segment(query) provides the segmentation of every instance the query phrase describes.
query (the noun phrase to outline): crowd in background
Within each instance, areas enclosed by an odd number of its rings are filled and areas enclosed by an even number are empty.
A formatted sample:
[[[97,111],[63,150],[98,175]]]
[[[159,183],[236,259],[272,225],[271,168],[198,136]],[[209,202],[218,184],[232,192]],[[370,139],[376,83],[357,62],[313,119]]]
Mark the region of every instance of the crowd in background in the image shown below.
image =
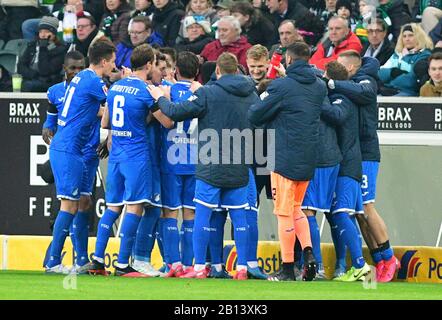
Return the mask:
[[[362,56],[376,57],[381,65],[378,75],[379,94],[386,96],[441,96],[442,88],[442,0],[417,0],[411,7],[402,0],[243,0],[137,0],[128,2],[124,0],[24,0],[18,1],[0,0],[0,48],[17,39],[26,39],[26,48],[17,53],[17,60],[13,70],[2,64],[2,54],[11,52],[6,49],[0,50],[0,91],[12,91],[11,73],[19,73],[22,77],[21,92],[44,92],[51,86],[63,80],[63,60],[67,52],[77,50],[87,56],[89,46],[102,36],[108,37],[117,47],[117,70],[107,79],[109,85],[121,78],[123,66],[130,68],[130,55],[134,47],[144,43],[161,48],[169,48],[172,59],[176,52],[190,51],[198,55],[202,66],[205,62],[215,61],[222,52],[230,52],[236,55],[240,64],[246,69],[246,52],[252,45],[261,44],[269,49],[271,56],[278,48],[284,52],[284,48],[297,41],[304,41],[311,47],[313,53],[310,63],[323,70],[328,62],[336,59],[340,52],[356,49]],[[173,63],[169,63],[169,71],[173,72]]]

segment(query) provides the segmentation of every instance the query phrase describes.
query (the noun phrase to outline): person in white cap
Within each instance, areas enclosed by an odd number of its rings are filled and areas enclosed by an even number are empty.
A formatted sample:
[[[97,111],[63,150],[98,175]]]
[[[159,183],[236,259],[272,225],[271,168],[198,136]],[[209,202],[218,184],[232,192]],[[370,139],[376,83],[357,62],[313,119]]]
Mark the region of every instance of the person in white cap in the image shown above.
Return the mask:
[[[211,30],[210,24],[208,21],[199,19],[193,16],[187,16],[183,22],[183,31],[184,39],[176,45],[176,50],[179,52],[184,51],[188,51],[192,52],[196,54],[200,54],[206,44],[210,43],[214,39],[210,36]]]

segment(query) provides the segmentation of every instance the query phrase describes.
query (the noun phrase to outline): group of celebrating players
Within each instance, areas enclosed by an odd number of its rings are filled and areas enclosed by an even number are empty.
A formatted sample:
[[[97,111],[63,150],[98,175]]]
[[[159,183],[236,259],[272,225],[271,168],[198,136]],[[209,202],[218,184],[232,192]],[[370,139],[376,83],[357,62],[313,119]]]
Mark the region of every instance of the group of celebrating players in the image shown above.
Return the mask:
[[[49,108],[43,130],[43,138],[50,146],[50,161],[61,206],[55,222],[49,258],[45,267],[47,273],[108,274],[104,263],[105,251],[115,222],[126,208],[119,233],[120,243],[115,275],[126,277],[232,278],[242,280],[250,278],[278,281],[296,280],[296,269],[302,268],[300,280],[326,279],[321,257],[319,229],[316,220],[317,211],[324,212],[330,225],[336,253],[335,280],[357,282],[372,271],[362,256],[362,243],[359,226],[375,263],[378,282],[391,281],[399,263],[393,254],[384,222],[374,208],[376,180],[380,157],[377,127],[376,83],[370,73],[379,68],[374,59],[363,58],[353,51],[345,52],[322,73],[308,64],[310,50],[304,43],[294,43],[285,52],[286,70],[281,64],[278,68],[279,78],[270,82],[264,79],[269,65],[267,49],[260,45],[251,47],[246,55],[250,75],[241,74],[236,57],[228,53],[220,54],[211,79],[204,87],[195,80],[200,68],[198,57],[191,52],[181,52],[177,57],[174,82],[164,81],[161,66],[164,56],[146,44],[136,47],[131,54],[131,70],[125,68],[125,76],[107,88],[102,78],[109,75],[115,67],[115,46],[103,38],[90,47],[88,58],[90,67],[85,68],[85,57],[74,50],[66,55],[64,66],[67,80],[48,89]],[[214,148],[205,153],[201,152],[206,142],[201,136],[205,129],[211,129],[221,137],[223,130],[245,130],[254,127],[275,131],[275,144],[266,151],[275,153],[275,165],[270,175],[283,263],[279,271],[269,276],[259,267],[257,258],[258,228],[257,190],[254,170],[247,163],[234,163],[234,146]],[[109,155],[106,183],[106,210],[98,224],[95,250],[90,262],[88,254],[88,211],[100,154],[106,153],[107,148]],[[227,212],[232,220],[237,256],[236,271],[232,277],[223,266],[223,239]],[[70,235],[77,256],[73,269],[62,265],[61,254],[65,240]],[[157,271],[151,264],[151,254],[156,240],[164,262],[164,267]],[[100,127],[110,130],[105,143],[100,145]],[[352,267],[346,272],[346,248],[350,251]],[[303,254],[295,260],[297,243]],[[182,226],[178,228],[178,212],[182,212]],[[223,158],[222,164],[212,160]]]

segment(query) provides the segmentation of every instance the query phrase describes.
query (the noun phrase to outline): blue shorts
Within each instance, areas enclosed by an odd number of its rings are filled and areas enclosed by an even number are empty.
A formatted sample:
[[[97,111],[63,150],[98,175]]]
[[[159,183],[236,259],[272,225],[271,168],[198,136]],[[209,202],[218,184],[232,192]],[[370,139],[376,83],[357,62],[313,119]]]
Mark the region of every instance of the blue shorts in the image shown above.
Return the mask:
[[[193,201],[195,194],[195,175],[178,175],[171,173],[173,174],[161,174],[161,180],[162,202],[163,207],[172,210],[176,210],[180,209],[184,207],[186,208],[195,209],[195,205]]]
[[[219,207],[227,209],[235,209],[246,208],[248,205],[247,196],[248,190],[246,186],[239,188],[221,188],[213,186],[201,180],[196,179],[195,186],[195,196],[194,201],[203,205],[210,208],[217,208]]]
[[[119,206],[126,204],[131,204],[152,203],[152,175],[151,165],[149,161],[140,160],[142,161],[118,162],[109,162],[106,183],[106,205]]]
[[[330,212],[331,204],[332,206],[333,195],[335,191],[337,182],[340,165],[330,167],[326,167],[316,168],[314,174],[314,178],[310,182],[307,189],[301,208],[314,211]]]
[[[356,180],[346,176],[338,177],[335,192],[335,196],[332,202],[331,213],[345,212],[352,214],[359,213],[363,213],[361,198],[361,190],[360,183]]]
[[[83,161],[82,157],[61,151],[50,149],[49,153],[51,166],[53,172],[56,188],[57,198],[62,199],[75,200],[79,200],[81,195],[81,191],[83,171]]]
[[[81,195],[88,195],[88,196],[92,195],[92,193],[94,186],[96,174],[99,163],[99,159],[97,157],[96,159],[92,159],[84,160],[83,163],[83,173],[81,187]]]
[[[160,167],[155,165],[152,165],[152,170],[150,174],[152,178],[152,200],[150,204],[156,207],[162,207],[162,199],[161,184],[161,180]]]
[[[363,203],[364,204],[375,202],[376,190],[376,183],[379,167],[379,162],[373,161],[362,161],[362,174],[363,172],[361,188]]]
[[[257,201],[257,191],[254,174],[252,169],[249,169],[249,182],[247,188],[247,198],[248,206],[245,208],[248,210],[252,210],[258,212]]]

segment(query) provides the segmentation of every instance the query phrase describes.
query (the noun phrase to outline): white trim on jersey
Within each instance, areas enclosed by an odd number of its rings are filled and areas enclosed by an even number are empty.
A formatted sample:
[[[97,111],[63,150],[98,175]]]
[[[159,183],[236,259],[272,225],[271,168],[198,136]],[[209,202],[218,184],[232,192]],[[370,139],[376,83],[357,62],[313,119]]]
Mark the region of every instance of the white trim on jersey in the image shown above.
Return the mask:
[[[302,209],[306,210],[319,211],[327,213],[331,212],[330,211],[330,209],[324,209],[308,206],[301,206],[301,210]]]
[[[375,201],[375,199],[370,200],[364,201],[363,200],[363,204],[374,203]]]
[[[331,212],[333,214],[341,212],[345,212],[350,214],[354,214],[355,213],[355,209],[344,208],[340,208],[340,209],[335,210]]]
[[[185,208],[195,210],[195,206],[192,206],[184,205],[181,207]]]
[[[181,205],[177,207],[171,207],[164,205],[162,205],[162,208],[165,208],[171,210],[178,210],[183,208],[183,206]]]
[[[76,199],[78,198],[73,198],[69,196],[63,195],[58,195],[57,193],[57,199],[66,199],[74,201],[79,201],[80,199],[81,198]]]
[[[194,197],[193,201],[205,206],[211,208],[217,208],[219,207],[218,204],[210,204],[195,198]]]
[[[221,208],[232,209],[239,209],[248,207],[248,203],[245,203],[245,204],[237,206],[225,205],[221,205]]]

